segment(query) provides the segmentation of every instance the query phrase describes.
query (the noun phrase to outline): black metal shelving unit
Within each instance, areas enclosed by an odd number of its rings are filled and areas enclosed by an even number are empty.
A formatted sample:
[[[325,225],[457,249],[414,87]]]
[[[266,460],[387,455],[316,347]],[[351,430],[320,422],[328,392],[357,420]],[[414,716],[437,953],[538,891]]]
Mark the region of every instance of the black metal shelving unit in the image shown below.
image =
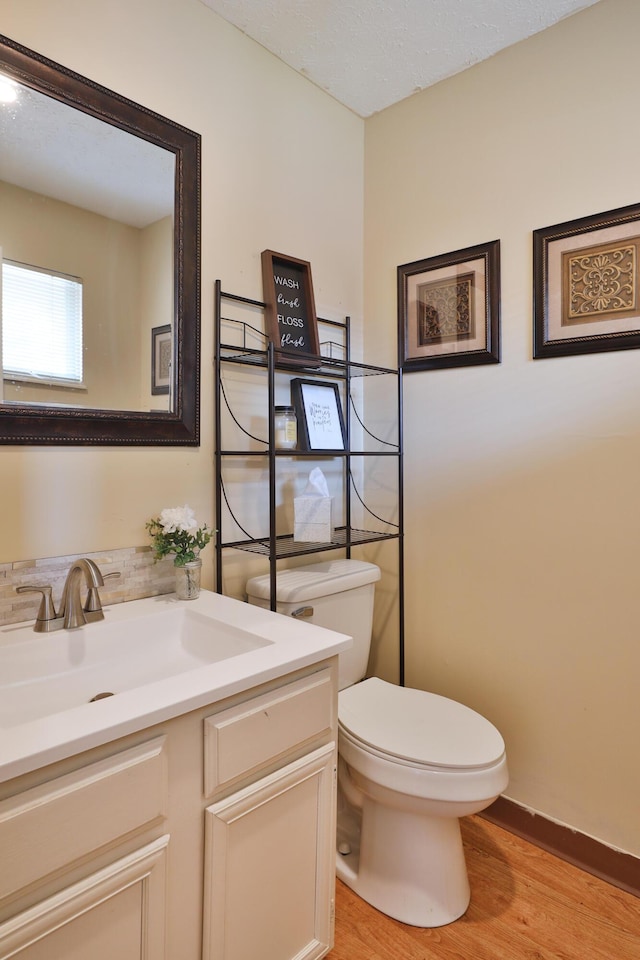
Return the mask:
[[[330,338],[321,342],[321,355],[296,360],[295,366],[279,363],[273,346],[263,331],[264,302],[223,291],[219,279],[215,285],[214,379],[216,393],[215,426],[215,500],[219,529],[216,541],[216,592],[223,593],[224,550],[234,549],[265,557],[269,562],[271,608],[275,609],[278,560],[340,550],[349,558],[352,548],[387,540],[398,541],[399,674],[400,683],[404,685],[404,602],[402,408],[402,371],[351,361],[350,319],[340,322],[318,318],[319,329]],[[343,461],[343,501],[344,525],[336,527],[331,543],[303,543],[294,541],[293,534],[278,534],[276,520],[278,462],[280,458],[293,459],[308,467],[315,461],[337,458]],[[302,377],[341,382],[344,392],[345,450],[326,452],[275,449],[276,377]],[[233,510],[225,488],[224,465],[231,460],[248,460],[260,457],[268,463],[268,497],[269,531],[268,536],[254,537],[245,529]],[[355,378],[382,376],[394,378],[397,410],[394,442],[380,438],[368,430],[353,403],[352,385]],[[225,373],[235,367],[253,368],[265,378],[267,441],[255,436],[242,424],[229,403],[225,386]],[[397,462],[397,513],[394,521],[386,520],[369,508],[357,489],[352,470],[353,461],[389,457]],[[251,449],[226,448],[223,417],[230,417],[242,434],[257,445]],[[361,529],[352,527],[352,504],[355,496],[366,513],[377,522],[377,528]],[[377,444],[376,449],[351,449],[352,418],[357,421],[363,432]],[[233,525],[235,537],[227,537],[226,525]]]

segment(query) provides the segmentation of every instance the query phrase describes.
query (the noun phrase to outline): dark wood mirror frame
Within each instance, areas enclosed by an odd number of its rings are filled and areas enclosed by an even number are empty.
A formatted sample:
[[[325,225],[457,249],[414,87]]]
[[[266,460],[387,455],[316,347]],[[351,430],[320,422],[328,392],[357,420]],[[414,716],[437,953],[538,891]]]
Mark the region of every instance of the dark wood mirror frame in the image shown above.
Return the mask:
[[[176,173],[174,221],[174,287],[175,319],[173,330],[172,410],[168,412],[138,412],[0,404],[0,444],[197,445],[200,441],[199,415],[200,331],[200,136],[32,51],[0,35],[0,71],[19,82],[174,153]]]

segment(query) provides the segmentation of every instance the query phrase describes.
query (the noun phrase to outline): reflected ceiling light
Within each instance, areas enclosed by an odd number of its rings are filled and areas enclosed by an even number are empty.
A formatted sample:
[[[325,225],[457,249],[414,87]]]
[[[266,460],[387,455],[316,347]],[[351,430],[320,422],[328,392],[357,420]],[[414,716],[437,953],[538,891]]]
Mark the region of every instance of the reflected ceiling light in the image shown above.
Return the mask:
[[[9,103],[13,102],[17,99],[18,91],[18,85],[15,81],[4,75],[0,74],[0,103]]]

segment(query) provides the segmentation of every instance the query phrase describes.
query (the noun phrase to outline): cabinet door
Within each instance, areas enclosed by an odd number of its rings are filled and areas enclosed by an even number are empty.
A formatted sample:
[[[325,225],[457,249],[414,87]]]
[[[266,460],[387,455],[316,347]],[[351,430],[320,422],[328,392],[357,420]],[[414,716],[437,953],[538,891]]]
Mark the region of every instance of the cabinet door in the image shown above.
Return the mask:
[[[165,885],[166,851],[169,837],[165,836],[49,898],[0,925],[0,960],[88,960],[163,960],[165,953]]]
[[[203,960],[315,960],[329,951],[333,940],[335,841],[335,743],[330,743],[206,809],[204,936]]]

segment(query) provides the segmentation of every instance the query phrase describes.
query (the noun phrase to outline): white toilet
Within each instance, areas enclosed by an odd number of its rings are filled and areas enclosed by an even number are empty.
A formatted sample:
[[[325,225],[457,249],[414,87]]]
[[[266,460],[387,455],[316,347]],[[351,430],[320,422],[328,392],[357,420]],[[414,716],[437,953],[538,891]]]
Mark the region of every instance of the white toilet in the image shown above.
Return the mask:
[[[338,749],[339,753],[338,802],[337,875],[361,897],[388,916],[419,927],[438,927],[459,918],[467,909],[470,893],[458,818],[483,810],[506,788],[508,776],[504,742],[498,730],[481,715],[455,701],[428,692],[397,686],[377,678],[364,679],[369,655],[375,583],[381,575],[378,566],[355,560],[337,560],[304,566],[277,573],[277,611],[353,636],[353,647],[339,659]],[[249,602],[269,606],[269,576],[250,579],[246,587]]]

